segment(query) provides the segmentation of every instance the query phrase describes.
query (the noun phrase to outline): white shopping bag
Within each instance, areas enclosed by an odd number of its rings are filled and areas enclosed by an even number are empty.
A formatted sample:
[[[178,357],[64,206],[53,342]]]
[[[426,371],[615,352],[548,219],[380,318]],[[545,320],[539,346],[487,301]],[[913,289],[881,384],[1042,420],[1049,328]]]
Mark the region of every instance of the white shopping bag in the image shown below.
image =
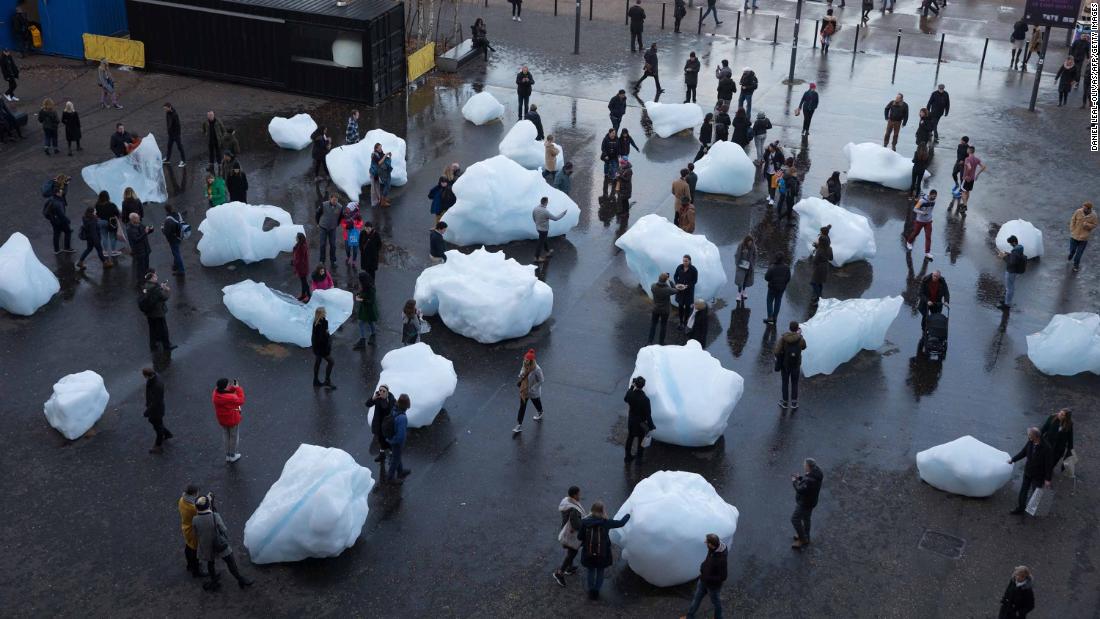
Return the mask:
[[[652,442],[652,431],[646,433],[641,443],[641,448],[649,448]]]
[[[1052,488],[1047,488],[1043,487],[1035,489],[1030,498],[1025,511],[1029,515],[1037,517],[1041,517],[1049,515],[1054,497],[1054,492]]]

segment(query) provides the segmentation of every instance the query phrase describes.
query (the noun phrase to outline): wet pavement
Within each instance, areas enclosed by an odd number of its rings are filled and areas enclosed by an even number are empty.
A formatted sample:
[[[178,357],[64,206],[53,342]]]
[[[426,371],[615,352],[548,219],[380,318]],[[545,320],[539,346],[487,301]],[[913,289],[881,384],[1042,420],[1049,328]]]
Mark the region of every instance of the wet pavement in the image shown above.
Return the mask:
[[[162,101],[171,100],[183,115],[191,167],[166,169],[172,201],[197,225],[205,209],[200,170],[202,112],[213,106],[240,134],[250,202],[276,204],[309,223],[316,194],[308,152],[278,151],[265,134],[269,117],[307,110],[340,137],[348,105],[167,75],[137,73],[120,75],[124,111],[95,110],[94,70],[72,62],[36,58],[26,62],[22,110],[42,96],[73,100],[84,112],[85,152],[47,160],[34,137],[0,150],[7,230],[21,230],[62,282],[62,294],[30,318],[0,317],[6,481],[0,591],[15,615],[167,615],[183,608],[214,614],[413,616],[679,616],[690,601],[691,585],[658,590],[617,562],[598,605],[585,600],[576,579],[563,591],[549,577],[559,555],[556,504],[569,484],[581,485],[585,503],[602,498],[615,510],[638,480],[661,468],[698,472],[742,512],[723,598],[735,616],[792,617],[853,616],[991,616],[1013,566],[1027,564],[1035,571],[1039,616],[1093,617],[1100,606],[1095,471],[1089,452],[1098,383],[1095,376],[1045,377],[1027,360],[1025,339],[1056,313],[1097,310],[1100,254],[1087,250],[1081,272],[1073,275],[1061,259],[1069,216],[1082,200],[1097,198],[1097,157],[1087,151],[1085,110],[1058,107],[1049,81],[1035,113],[1026,112],[1031,77],[960,61],[935,69],[934,57],[902,57],[891,85],[892,55],[801,52],[796,77],[818,83],[823,100],[806,143],[791,112],[805,85],[785,86],[789,49],[725,37],[661,34],[662,67],[678,68],[693,48],[703,59],[700,105],[714,105],[713,67],[721,57],[756,69],[762,83],[752,105],[772,118],[771,136],[797,155],[811,196],[833,170],[844,170],[843,144],[881,139],[881,107],[900,89],[916,108],[940,80],[953,95],[928,185],[946,195],[957,136],[968,133],[990,171],[979,180],[966,220],[936,212],[932,264],[907,264],[902,239],[909,204],[901,192],[846,182],[843,205],[870,217],[879,253],[873,260],[832,271],[825,295],[842,298],[902,295],[907,301],[880,351],[864,351],[831,375],[802,380],[801,409],[781,413],[769,352],[774,335],[763,330],[764,285],[759,277],[744,308],[733,308],[732,254],[750,232],[761,245],[760,266],[794,246],[794,231],[776,224],[762,185],[742,199],[708,196],[698,202],[697,230],[719,246],[732,282],[717,294],[707,350],[746,379],[746,391],[720,444],[705,450],[655,445],[642,465],[622,466],[625,410],[621,398],[647,330],[650,304],[613,242],[636,219],[653,211],[671,217],[670,181],[698,148],[694,137],[650,137],[634,100],[623,123],[636,139],[634,205],[625,220],[600,204],[599,137],[607,130],[606,100],[640,70],[622,26],[606,18],[585,26],[581,59],[569,54],[573,22],[562,17],[509,22],[506,6],[484,12],[498,53],[453,75],[439,75],[365,116],[361,128],[382,127],[408,140],[410,179],[388,211],[372,213],[387,243],[378,282],[382,332],[375,350],[351,351],[357,332],[350,321],[335,336],[336,392],[312,390],[310,352],[271,343],[227,314],[219,289],[248,277],[291,292],[297,289],[287,256],[257,264],[203,269],[192,240],[185,244],[186,279],[175,279],[168,323],[179,348],[161,365],[169,393],[167,425],[177,435],[162,457],[146,454],[153,434],[143,418],[140,368],[151,363],[126,264],[104,275],[94,258],[85,274],[74,272],[72,255],[52,256],[48,226],[40,220],[38,190],[45,175],[103,161],[114,121],[163,137]],[[359,542],[336,559],[243,568],[259,582],[252,590],[206,594],[184,573],[174,500],[189,481],[215,493],[240,557],[242,527],[299,442],[337,446],[368,464],[370,436],[361,404],[375,384],[383,354],[399,345],[399,312],[427,258],[428,191],[447,162],[469,164],[492,156],[515,115],[514,72],[525,61],[537,78],[534,102],[578,169],[571,196],[582,208],[581,223],[556,248],[545,277],[556,293],[552,319],[522,339],[485,346],[455,335],[436,320],[426,342],[456,364],[459,388],[433,426],[412,431],[405,459],[414,472],[402,489],[371,497],[371,512]],[[1077,484],[1060,479],[1053,515],[1042,520],[1011,518],[1015,481],[984,501],[946,495],[918,481],[914,453],[967,434],[1014,454],[1026,430],[1061,405],[1078,412],[1076,445],[1085,453]],[[70,444],[45,423],[40,408],[58,377],[88,368],[103,374],[112,398],[106,414],[87,436]],[[916,282],[932,268],[941,269],[953,289],[950,352],[942,366],[917,358]],[[997,311],[1003,269],[991,243],[999,223],[1020,217],[1043,229],[1048,255],[1020,278],[1014,312]],[[789,549],[792,496],[787,477],[806,456],[816,458],[827,474],[811,548],[800,555]],[[239,463],[226,468],[208,394],[219,376],[238,377],[248,393]],[[546,418],[514,438],[514,372],[528,347],[536,348],[546,375]],[[460,118],[461,103],[486,88],[509,107],[505,123],[475,127]],[[779,323],[809,317],[808,268],[797,265]],[[664,101],[681,101],[679,71],[666,69]],[[70,216],[95,196],[77,179],[70,196]],[[533,242],[504,245],[508,256],[529,263]],[[151,264],[167,272],[171,256],[158,237]],[[898,152],[912,153],[914,124],[903,130]],[[159,225],[164,211],[151,205],[149,219]]]

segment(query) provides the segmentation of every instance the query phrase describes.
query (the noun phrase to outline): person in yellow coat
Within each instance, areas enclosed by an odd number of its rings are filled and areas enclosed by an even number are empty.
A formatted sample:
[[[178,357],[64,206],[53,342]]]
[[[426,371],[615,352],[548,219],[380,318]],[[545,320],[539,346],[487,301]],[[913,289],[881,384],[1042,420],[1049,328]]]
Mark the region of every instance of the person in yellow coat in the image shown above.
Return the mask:
[[[196,503],[198,488],[193,484],[189,484],[178,501],[178,508],[180,516],[180,525],[185,544],[184,550],[188,570],[196,579],[208,576],[197,559],[197,537],[192,527],[192,521],[197,512]]]

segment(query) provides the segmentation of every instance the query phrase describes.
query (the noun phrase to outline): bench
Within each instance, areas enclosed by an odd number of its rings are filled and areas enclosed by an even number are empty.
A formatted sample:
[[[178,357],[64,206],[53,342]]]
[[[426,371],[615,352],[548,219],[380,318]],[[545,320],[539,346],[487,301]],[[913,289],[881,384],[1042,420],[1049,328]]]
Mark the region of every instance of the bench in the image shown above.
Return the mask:
[[[436,65],[440,70],[448,72],[457,72],[460,67],[476,57],[481,52],[474,44],[472,39],[465,39],[462,43],[440,55],[436,61]]]

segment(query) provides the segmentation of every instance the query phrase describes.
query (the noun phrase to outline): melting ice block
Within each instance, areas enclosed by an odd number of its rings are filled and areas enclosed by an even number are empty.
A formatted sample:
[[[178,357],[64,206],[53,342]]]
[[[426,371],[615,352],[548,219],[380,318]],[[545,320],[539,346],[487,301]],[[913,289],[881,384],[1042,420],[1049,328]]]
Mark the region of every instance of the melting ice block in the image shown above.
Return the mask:
[[[537,170],[544,167],[545,161],[545,142],[536,140],[537,130],[532,122],[527,120],[520,120],[509,131],[499,145],[499,153],[509,158],[530,170]],[[559,144],[555,143],[559,151],[556,157],[557,169],[561,169],[565,163],[564,148]]]
[[[281,149],[300,150],[311,144],[311,137],[317,129],[317,125],[310,115],[302,113],[289,118],[276,116],[271,119],[268,126],[269,133],[272,139]]]
[[[251,205],[239,202],[231,202],[208,209],[205,218],[198,229],[202,236],[197,245],[201,263],[205,266],[219,266],[237,260],[252,263],[277,257],[279,253],[292,251],[298,234],[305,231],[302,225],[294,225],[290,213],[280,208],[268,205]],[[265,222],[269,219],[276,222],[277,226],[265,231]]]
[[[487,92],[481,92],[471,97],[464,105],[462,109],[462,114],[465,119],[477,125],[483,125],[503,117],[506,108],[491,94]]]
[[[733,142],[720,141],[713,144],[706,155],[695,164],[695,171],[698,177],[697,190],[702,192],[735,196],[740,196],[751,193],[756,172],[756,168],[741,146]]]
[[[60,289],[59,281],[53,273],[38,260],[26,236],[15,231],[0,248],[0,307],[13,314],[29,316],[47,303]]]
[[[921,479],[938,489],[955,494],[972,497],[988,497],[1010,480],[1014,469],[1008,462],[1010,455],[967,435],[950,442],[929,448],[916,454],[916,462]]]
[[[336,556],[356,543],[368,514],[368,496],[374,484],[371,472],[357,463],[352,456],[340,449],[301,444],[285,465],[279,478],[271,487],[244,527],[244,541],[253,563],[260,564],[297,561],[309,558],[324,558]]]
[[[736,531],[739,515],[737,508],[727,503],[703,477],[695,473],[679,471],[658,471],[638,483],[614,517],[619,519],[630,513],[631,517],[624,527],[610,530],[611,541],[622,548],[622,557],[632,570],[648,582],[659,587],[670,587],[694,580],[699,576],[699,567],[708,554],[704,540],[707,534],[714,533],[728,548]]]
[[[354,300],[351,292],[336,288],[314,291],[308,304],[304,304],[289,295],[249,279],[223,288],[223,302],[232,315],[274,342],[295,344],[303,348],[311,346],[312,323],[316,307],[325,306],[330,333],[335,333],[339,326],[351,316]]]
[[[536,278],[534,265],[522,265],[512,259],[506,259],[503,252],[490,252],[481,247],[468,255],[455,250],[446,251],[447,261],[424,270],[415,283],[414,298],[424,315],[439,315],[444,323],[453,331],[482,343],[492,343],[525,335],[533,328],[549,318],[553,303],[553,292],[549,286]]]
[[[713,298],[727,280],[721,261],[718,247],[704,236],[686,233],[663,217],[651,213],[639,219],[616,241],[615,245],[625,252],[627,264],[647,294],[651,296],[650,288],[661,272],[673,273],[685,254],[690,255],[699,275],[694,297],[707,299]]]
[[[819,374],[830,374],[839,366],[852,358],[862,349],[874,350],[883,345],[887,330],[899,313],[902,303],[900,295],[885,298],[840,300],[834,299],[820,299],[816,313],[809,321],[802,323],[801,328],[807,347],[802,353],[801,372],[807,377]]]
[[[539,172],[526,169],[516,162],[502,155],[498,156],[471,165],[454,184],[456,202],[441,219],[449,224],[444,236],[448,242],[458,245],[487,244],[496,245],[513,241],[539,238],[531,214],[543,196],[549,198],[548,209],[553,216],[564,210],[566,214],[561,220],[550,221],[549,236],[562,236],[579,223],[580,208],[569,196],[546,183]]]
[[[382,371],[375,389],[384,383],[395,396],[405,393],[410,396],[411,408],[406,412],[409,427],[416,428],[427,426],[433,422],[445,402],[456,390],[457,378],[452,361],[434,353],[428,344],[422,342],[392,350],[384,356],[381,363]],[[368,423],[373,423],[374,407],[368,409]]]
[[[104,412],[109,399],[102,377],[94,371],[87,370],[82,372],[65,376],[55,383],[51,397],[44,403],[44,413],[49,424],[70,440],[75,440],[81,437],[97,422]]]
[[[830,237],[833,254],[832,264],[838,268],[850,262],[863,260],[870,261],[875,255],[877,250],[872,230],[866,217],[817,197],[802,198],[793,208],[799,215],[799,238],[796,248],[796,258],[810,256],[821,227],[831,225]]]
[[[684,130],[690,130],[697,126],[701,125],[704,119],[703,109],[696,103],[684,103],[668,104],[651,101],[644,102],[645,109],[652,123],[654,132],[662,138],[666,138]]]
[[[996,235],[995,242],[997,249],[1005,253],[1012,249],[1007,240],[1009,236],[1016,236],[1019,243],[1023,248],[1025,256],[1029,259],[1041,257],[1044,253],[1043,236],[1042,232],[1031,223],[1020,218],[1003,223]]]
[[[102,163],[84,167],[81,172],[83,180],[94,192],[107,191],[112,201],[121,206],[123,200],[123,193],[127,187],[132,187],[142,202],[163,202],[167,200],[167,194],[161,153],[154,136],[150,134],[143,137],[138,147],[127,156],[114,158]]]
[[[906,190],[910,188],[913,168],[911,157],[907,157],[874,143],[849,143],[841,149],[849,162],[848,179],[880,184],[893,189]],[[928,178],[931,174],[926,171],[923,178]]]
[[[348,196],[357,201],[363,186],[371,184],[373,178],[370,172],[372,151],[376,143],[381,144],[383,151],[392,154],[391,186],[404,186],[408,181],[406,157],[406,142],[402,138],[381,129],[374,129],[367,132],[356,144],[340,146],[331,150],[326,157],[326,161],[332,181]]]
[[[1055,315],[1048,324],[1040,332],[1027,336],[1028,357],[1041,372],[1050,375],[1073,375],[1084,372],[1100,373],[1100,315],[1094,313],[1078,312],[1074,313]]]
[[[737,373],[726,369],[694,339],[683,345],[652,345],[644,347],[637,354],[633,376],[643,376],[646,380],[645,391],[650,399],[653,419],[656,427],[652,438],[666,443],[690,447],[708,446],[716,442],[725,431],[729,417],[744,392],[744,379]]]

